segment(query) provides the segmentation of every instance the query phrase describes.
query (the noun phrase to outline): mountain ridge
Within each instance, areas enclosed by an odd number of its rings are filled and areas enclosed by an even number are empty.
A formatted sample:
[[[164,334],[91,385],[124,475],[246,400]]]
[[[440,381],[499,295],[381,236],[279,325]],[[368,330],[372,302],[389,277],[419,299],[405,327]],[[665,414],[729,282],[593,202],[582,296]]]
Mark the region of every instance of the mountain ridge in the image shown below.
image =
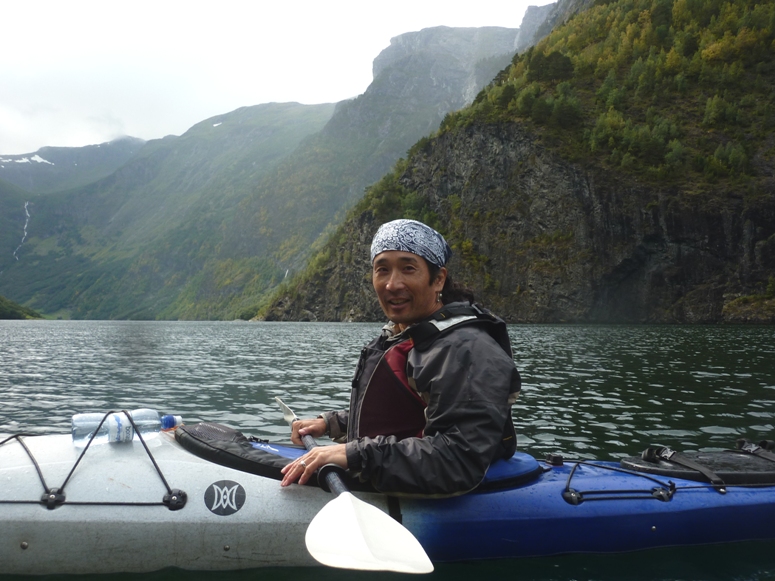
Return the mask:
[[[80,147],[43,147],[32,153],[8,155],[0,154],[0,178],[32,193],[48,194],[80,187],[108,176],[119,168],[136,154],[146,142],[139,138],[123,136],[108,142]]]

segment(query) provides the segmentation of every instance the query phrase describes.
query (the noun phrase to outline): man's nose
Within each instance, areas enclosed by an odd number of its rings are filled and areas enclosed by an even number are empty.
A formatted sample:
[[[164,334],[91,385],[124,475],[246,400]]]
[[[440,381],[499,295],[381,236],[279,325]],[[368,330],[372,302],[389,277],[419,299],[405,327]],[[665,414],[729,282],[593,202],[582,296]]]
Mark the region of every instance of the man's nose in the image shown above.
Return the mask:
[[[400,271],[393,271],[390,276],[387,282],[387,289],[393,291],[398,290],[404,287],[404,277]]]

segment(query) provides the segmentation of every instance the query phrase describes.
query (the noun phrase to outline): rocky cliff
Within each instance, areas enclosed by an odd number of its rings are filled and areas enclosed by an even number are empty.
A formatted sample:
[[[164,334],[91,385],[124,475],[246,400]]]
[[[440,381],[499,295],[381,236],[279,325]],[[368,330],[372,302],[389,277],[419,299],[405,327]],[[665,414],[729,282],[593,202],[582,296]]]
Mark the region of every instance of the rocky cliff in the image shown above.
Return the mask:
[[[532,36],[529,43],[524,44],[523,50],[527,48],[532,44],[536,44],[550,33],[554,29],[568,21],[572,16],[581,12],[589,8],[595,4],[594,0],[559,0],[555,3],[550,5],[551,9],[543,17],[542,21],[538,23]]]
[[[529,6],[526,11],[522,21],[520,25],[519,32],[515,40],[514,51],[520,53],[536,43],[541,38],[537,38],[537,33],[540,28],[557,6],[557,3],[553,3],[542,6]]]
[[[479,75],[477,69],[482,63],[500,55],[507,57],[506,64],[513,53],[513,49],[519,29],[499,27],[455,28],[441,26],[403,34],[391,39],[391,44],[373,60],[373,75],[375,80],[388,69],[408,66],[413,69],[419,64],[427,73],[427,80],[436,86],[449,87],[451,102],[444,108],[440,108],[441,113],[459,108],[473,100],[484,84],[490,81],[498,70],[487,70],[484,79]]]
[[[587,323],[670,322],[700,323],[747,320],[738,299],[764,290],[775,267],[775,201],[772,196],[751,198],[736,194],[693,200],[673,191],[633,184],[591,167],[579,167],[544,148],[518,124],[474,125],[444,134],[418,152],[396,178],[400,188],[420,196],[455,250],[449,271],[473,288],[479,300],[512,322],[583,322]],[[382,316],[369,282],[368,247],[381,220],[369,209],[355,213],[328,247],[326,259],[312,277],[289,289],[263,316],[271,320],[380,320]],[[757,320],[771,320],[759,313]]]

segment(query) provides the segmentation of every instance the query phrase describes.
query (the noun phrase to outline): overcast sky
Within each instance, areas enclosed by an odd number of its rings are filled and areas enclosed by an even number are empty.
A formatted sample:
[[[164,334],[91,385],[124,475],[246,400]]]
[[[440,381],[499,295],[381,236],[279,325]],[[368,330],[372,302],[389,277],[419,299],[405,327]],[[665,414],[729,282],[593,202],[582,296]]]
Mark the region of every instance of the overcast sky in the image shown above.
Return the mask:
[[[528,5],[546,5],[552,0],[320,0],[316,1],[146,0],[0,0],[3,28],[0,47],[0,154],[30,153],[43,146],[80,146],[104,142],[124,134],[149,139],[181,134],[197,122],[239,107],[263,103],[295,101],[307,104],[335,102],[362,94],[372,80],[372,60],[399,34],[440,25],[460,27],[500,26],[518,28]]]

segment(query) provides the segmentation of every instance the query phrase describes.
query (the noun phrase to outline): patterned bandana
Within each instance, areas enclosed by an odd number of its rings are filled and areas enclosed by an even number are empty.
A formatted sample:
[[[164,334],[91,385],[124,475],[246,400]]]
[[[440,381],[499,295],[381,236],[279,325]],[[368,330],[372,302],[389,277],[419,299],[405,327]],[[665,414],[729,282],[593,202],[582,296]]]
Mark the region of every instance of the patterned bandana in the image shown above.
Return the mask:
[[[380,226],[372,241],[371,252],[371,259],[372,265],[376,256],[382,252],[394,250],[413,253],[424,258],[432,264],[438,267],[444,266],[452,255],[452,251],[443,236],[433,229],[418,221],[406,219],[398,219]]]

